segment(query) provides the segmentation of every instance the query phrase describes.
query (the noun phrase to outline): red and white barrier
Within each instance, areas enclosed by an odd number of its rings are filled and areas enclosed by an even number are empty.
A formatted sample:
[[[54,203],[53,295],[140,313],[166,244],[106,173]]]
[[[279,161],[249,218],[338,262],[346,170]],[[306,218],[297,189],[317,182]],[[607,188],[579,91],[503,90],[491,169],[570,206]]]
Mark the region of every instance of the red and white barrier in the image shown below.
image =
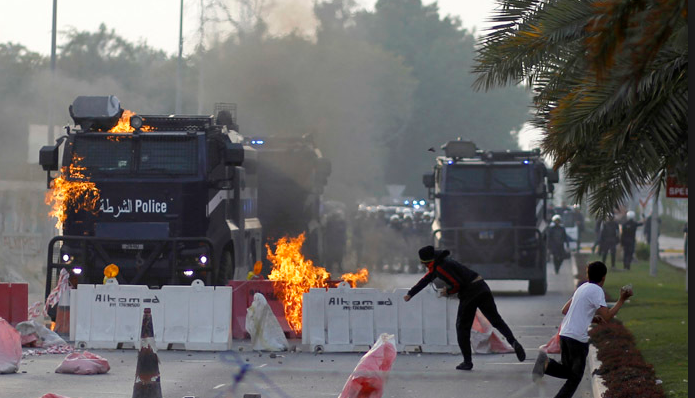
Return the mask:
[[[266,299],[273,313],[277,318],[284,333],[290,338],[298,338],[297,334],[291,329],[285,317],[283,305],[277,298],[274,292],[274,285],[276,282],[268,280],[249,280],[247,281],[230,281],[228,285],[233,288],[232,330],[233,338],[238,339],[249,337],[246,331],[246,317],[247,309],[251,306],[255,293],[261,293]]]
[[[0,316],[13,326],[20,322],[28,320],[28,283],[0,283]]]

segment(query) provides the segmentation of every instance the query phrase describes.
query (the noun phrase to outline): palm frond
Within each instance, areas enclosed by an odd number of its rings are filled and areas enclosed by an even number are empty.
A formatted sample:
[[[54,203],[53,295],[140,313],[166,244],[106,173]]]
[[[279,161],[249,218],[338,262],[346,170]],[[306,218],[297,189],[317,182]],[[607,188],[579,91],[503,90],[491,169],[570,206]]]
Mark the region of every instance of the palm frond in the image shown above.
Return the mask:
[[[680,180],[687,181],[687,121],[688,99],[687,74],[688,65],[687,26],[687,3],[683,0],[607,0],[595,1],[557,0],[535,1],[527,0],[501,1],[493,20],[497,25],[481,41],[473,71],[478,74],[475,89],[488,89],[496,85],[515,84],[524,81],[534,89],[535,114],[531,124],[545,132],[540,146],[553,160],[554,167],[566,169],[571,194],[575,200],[587,199],[595,214],[606,216],[630,196],[632,187],[662,183],[667,170],[677,170]]]

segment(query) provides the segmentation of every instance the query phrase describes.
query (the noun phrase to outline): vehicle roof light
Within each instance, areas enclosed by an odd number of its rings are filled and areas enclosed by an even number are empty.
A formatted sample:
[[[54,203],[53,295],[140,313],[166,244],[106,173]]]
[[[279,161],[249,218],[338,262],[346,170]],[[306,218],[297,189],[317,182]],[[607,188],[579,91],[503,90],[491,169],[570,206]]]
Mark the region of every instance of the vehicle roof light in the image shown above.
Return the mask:
[[[138,115],[134,115],[130,117],[130,126],[137,130],[141,129],[143,125],[143,118]]]

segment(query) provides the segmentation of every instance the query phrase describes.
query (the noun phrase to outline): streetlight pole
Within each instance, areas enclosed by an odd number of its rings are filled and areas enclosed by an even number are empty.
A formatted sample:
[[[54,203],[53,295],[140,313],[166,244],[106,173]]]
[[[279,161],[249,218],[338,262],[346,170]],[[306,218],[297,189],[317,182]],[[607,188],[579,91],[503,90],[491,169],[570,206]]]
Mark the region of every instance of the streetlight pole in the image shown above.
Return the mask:
[[[203,111],[204,85],[204,71],[203,67],[204,47],[204,38],[205,32],[204,28],[205,22],[205,17],[204,13],[205,7],[204,0],[200,0],[200,5],[201,9],[200,13],[199,38],[199,42],[197,51],[198,53],[198,64],[199,62],[198,71],[199,71],[198,78],[198,108],[197,113],[202,115]]]
[[[182,88],[182,63],[183,41],[183,0],[180,0],[180,18],[179,41],[179,46],[177,66],[176,73],[176,84],[175,107],[175,114],[181,114],[182,108],[181,90]]]
[[[57,26],[57,0],[53,0],[52,25],[51,53],[50,64],[50,69],[51,73],[49,89],[48,118],[48,133],[47,140],[49,145],[53,144],[54,136],[53,105],[54,95],[54,87],[56,60],[56,48]]]
[[[653,200],[650,223],[650,276],[654,277],[657,276],[657,264],[659,259],[658,230],[659,225],[658,222],[659,214],[658,203],[660,191],[660,187],[657,187]]]

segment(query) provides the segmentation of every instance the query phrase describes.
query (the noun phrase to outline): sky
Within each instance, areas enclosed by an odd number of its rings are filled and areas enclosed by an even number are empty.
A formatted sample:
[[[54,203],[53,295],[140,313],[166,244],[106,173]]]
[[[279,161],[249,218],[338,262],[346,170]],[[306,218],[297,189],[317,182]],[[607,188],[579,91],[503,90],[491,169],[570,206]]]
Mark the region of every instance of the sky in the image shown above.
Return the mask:
[[[168,54],[176,54],[178,50],[180,2],[176,0],[120,0],[116,1],[94,0],[57,0],[58,45],[61,43],[61,33],[72,29],[94,31],[103,23],[118,34],[133,42],[146,41],[148,45],[165,50]],[[53,0],[3,0],[3,11],[0,15],[0,43],[11,42],[23,44],[30,50],[49,55],[51,46],[52,12]],[[269,3],[270,23],[278,30],[289,30],[302,25],[311,30],[312,20],[311,8],[314,0],[254,0]],[[465,27],[471,29],[476,28],[479,33],[486,25],[485,21],[496,3],[491,0],[439,0],[438,4],[442,15],[452,15],[460,17]],[[184,0],[184,52],[191,51],[196,43],[201,0]],[[356,0],[360,7],[373,8],[374,0]],[[424,1],[428,5],[432,1]]]
[[[57,0],[58,46],[63,41],[65,32],[75,29],[79,31],[96,31],[102,23],[131,42],[146,42],[149,46],[161,49],[172,55],[178,52],[180,1],[176,0]],[[3,10],[0,14],[0,43],[12,42],[22,44],[30,50],[47,55],[51,52],[51,39],[53,0],[3,0]],[[313,0],[250,0],[254,2],[263,2],[270,5],[267,10],[271,33],[285,33],[296,28],[310,35],[315,25],[312,12]],[[450,15],[460,17],[464,27],[480,34],[491,24],[487,23],[496,4],[494,0],[438,0],[440,15]],[[183,34],[184,38],[184,54],[193,51],[200,37],[198,33],[201,1],[209,4],[210,0],[183,0],[184,4]],[[530,148],[538,133],[523,130],[520,134],[520,145],[524,148]],[[356,0],[359,7],[373,9],[374,0]],[[425,4],[433,3],[425,0]]]
[[[57,14],[58,46],[65,37],[61,34],[72,29],[91,31],[96,31],[101,23],[105,23],[108,28],[113,28],[120,35],[132,41],[144,40],[153,47],[164,49],[167,53],[175,54],[177,50],[179,10],[178,1],[168,0],[121,0],[117,1],[91,0],[57,0]],[[22,44],[30,50],[50,55],[51,41],[53,0],[5,0],[4,10],[0,15],[0,43],[11,42]]]

